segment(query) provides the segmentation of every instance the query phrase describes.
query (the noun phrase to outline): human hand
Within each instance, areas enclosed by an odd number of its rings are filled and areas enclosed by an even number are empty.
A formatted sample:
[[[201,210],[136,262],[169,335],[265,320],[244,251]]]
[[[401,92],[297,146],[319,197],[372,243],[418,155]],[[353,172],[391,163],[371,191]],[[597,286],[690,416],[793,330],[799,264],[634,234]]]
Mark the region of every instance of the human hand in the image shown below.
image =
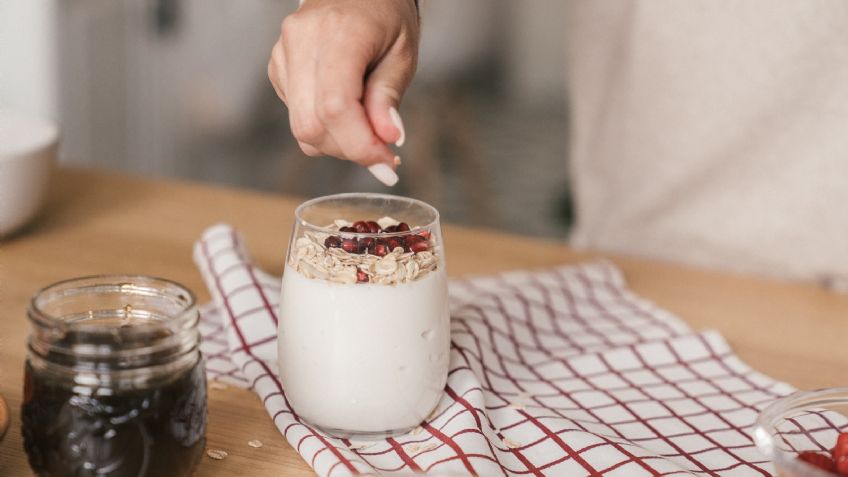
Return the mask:
[[[419,36],[418,15],[414,0],[306,0],[299,10],[283,19],[280,37],[273,49],[268,68],[268,75],[279,97],[288,106],[290,124],[293,134],[304,153],[310,156],[327,155],[349,160],[368,167],[377,178],[388,185],[397,183],[395,154],[386,144],[402,145],[405,134],[397,108],[416,68]]]

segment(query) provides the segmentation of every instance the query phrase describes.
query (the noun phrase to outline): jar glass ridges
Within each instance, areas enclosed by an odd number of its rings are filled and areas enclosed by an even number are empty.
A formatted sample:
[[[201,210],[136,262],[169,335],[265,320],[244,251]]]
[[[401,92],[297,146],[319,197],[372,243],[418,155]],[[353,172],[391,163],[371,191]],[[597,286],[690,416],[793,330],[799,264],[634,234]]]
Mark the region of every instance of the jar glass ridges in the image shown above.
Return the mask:
[[[363,438],[383,437],[408,431],[427,417],[439,401],[446,381],[449,361],[449,319],[444,249],[437,210],[423,202],[401,197],[378,194],[340,194],[311,200],[298,207],[284,272],[280,310],[279,341],[280,372],[288,400],[301,418],[333,435]]]
[[[122,477],[127,476],[189,476],[201,455],[205,445],[207,399],[204,365],[199,349],[198,313],[192,293],[174,282],[143,276],[100,276],[75,279],[57,283],[38,292],[31,301],[28,312],[32,327],[25,370],[24,397],[21,411],[24,445],[31,465],[37,475]]]

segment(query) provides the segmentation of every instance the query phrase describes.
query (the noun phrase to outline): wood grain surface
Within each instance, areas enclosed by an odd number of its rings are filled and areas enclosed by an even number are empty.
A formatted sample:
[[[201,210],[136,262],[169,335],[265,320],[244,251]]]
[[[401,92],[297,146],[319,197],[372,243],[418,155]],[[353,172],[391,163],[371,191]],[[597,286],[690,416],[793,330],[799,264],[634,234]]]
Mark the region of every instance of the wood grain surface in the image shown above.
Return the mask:
[[[75,276],[108,273],[150,274],[177,280],[194,290],[202,302],[210,298],[191,259],[192,245],[204,228],[218,222],[229,222],[242,231],[254,260],[273,273],[281,272],[296,199],[211,186],[132,177],[96,171],[60,170],[55,176],[48,201],[41,215],[28,229],[0,243],[0,393],[7,398],[13,423],[0,447],[0,476],[30,476],[21,440],[19,412],[28,325],[24,311],[31,293],[50,283]],[[603,255],[623,269],[632,290],[683,318],[695,329],[717,328],[746,362],[762,372],[804,389],[848,384],[848,296],[831,293],[811,285],[773,281],[691,269],[668,264]],[[219,461],[204,457],[196,475],[209,476],[246,476],[313,475],[309,468],[281,437],[252,392],[230,388],[210,390],[208,447],[228,451],[229,457]],[[576,252],[559,243],[449,225],[444,227],[449,274],[456,276],[575,263],[603,256]],[[265,445],[254,449],[246,444],[257,438]]]

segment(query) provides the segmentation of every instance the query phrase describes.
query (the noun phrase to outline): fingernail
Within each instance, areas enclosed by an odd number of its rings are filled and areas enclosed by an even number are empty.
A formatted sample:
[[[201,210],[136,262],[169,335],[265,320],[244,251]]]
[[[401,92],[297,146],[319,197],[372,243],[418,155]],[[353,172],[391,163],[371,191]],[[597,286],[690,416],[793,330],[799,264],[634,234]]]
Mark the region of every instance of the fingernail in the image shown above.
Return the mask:
[[[390,187],[395,185],[399,179],[396,173],[385,163],[379,163],[368,167],[368,169],[372,175],[384,184]]]
[[[394,162],[395,166],[400,166],[402,161],[400,156],[394,156]]]
[[[405,131],[402,120],[396,108],[392,106],[389,110],[389,114],[391,119],[393,123],[400,132],[400,137],[395,143],[396,147],[401,147],[405,141]]]

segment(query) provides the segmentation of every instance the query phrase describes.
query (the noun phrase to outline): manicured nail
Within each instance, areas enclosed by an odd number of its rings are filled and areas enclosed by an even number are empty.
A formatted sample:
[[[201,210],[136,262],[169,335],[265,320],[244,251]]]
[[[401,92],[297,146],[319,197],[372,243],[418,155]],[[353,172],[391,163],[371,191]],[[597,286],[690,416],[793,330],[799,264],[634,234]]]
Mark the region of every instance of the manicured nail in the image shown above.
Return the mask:
[[[395,166],[400,166],[402,161],[400,156],[394,156],[394,162]]]
[[[384,184],[390,187],[395,185],[399,179],[396,173],[386,163],[379,163],[368,167],[368,169],[372,175]]]
[[[389,110],[389,114],[391,119],[393,123],[400,132],[400,137],[395,143],[396,147],[401,147],[405,141],[405,131],[402,120],[396,108],[392,106]]]

